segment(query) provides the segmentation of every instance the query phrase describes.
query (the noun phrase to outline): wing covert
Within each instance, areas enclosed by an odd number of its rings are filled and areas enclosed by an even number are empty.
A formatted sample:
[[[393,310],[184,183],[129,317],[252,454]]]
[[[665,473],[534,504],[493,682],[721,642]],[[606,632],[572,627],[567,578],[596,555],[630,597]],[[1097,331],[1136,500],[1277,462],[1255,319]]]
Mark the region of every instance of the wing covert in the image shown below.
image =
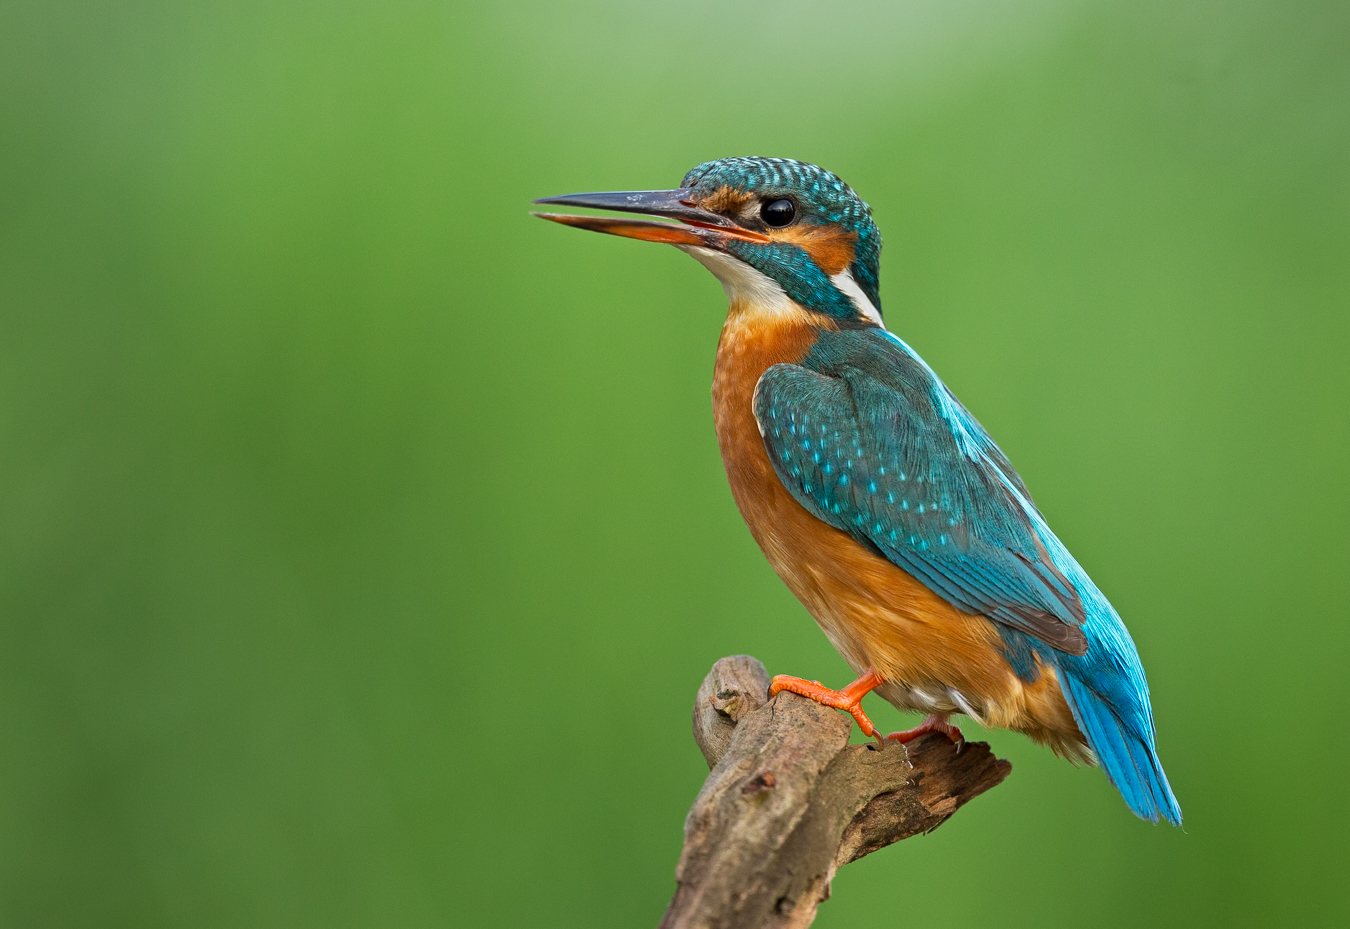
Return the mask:
[[[866,366],[826,360],[819,367],[780,363],[768,369],[757,384],[754,409],[770,459],[780,479],[797,500],[818,518],[848,533],[920,580],[954,606],[1029,634],[1064,652],[1083,655],[1088,644],[1080,628],[1085,614],[1076,590],[1050,561],[1017,497],[1030,501],[1020,480],[1002,455],[972,454],[971,441],[993,444],[983,432],[973,437],[951,420],[955,401],[926,366],[895,348],[877,355],[875,342],[865,354]]]

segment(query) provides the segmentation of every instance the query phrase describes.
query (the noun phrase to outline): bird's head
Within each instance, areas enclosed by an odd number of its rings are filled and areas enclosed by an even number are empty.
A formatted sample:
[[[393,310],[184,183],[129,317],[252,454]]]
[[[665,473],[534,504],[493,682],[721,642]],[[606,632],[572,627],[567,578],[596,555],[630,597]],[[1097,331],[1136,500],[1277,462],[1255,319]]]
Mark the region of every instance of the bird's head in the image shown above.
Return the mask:
[[[702,163],[687,174],[676,190],[578,194],[537,200],[539,204],[588,207],[671,218],[683,224],[610,217],[538,213],[539,217],[600,232],[675,245],[699,260],[720,279],[735,309],[739,305],[752,306],[761,311],[797,307],[828,318],[831,324],[842,328],[881,325],[878,270],[881,238],[867,205],[837,176],[819,167],[794,160],[759,157],[733,157]]]

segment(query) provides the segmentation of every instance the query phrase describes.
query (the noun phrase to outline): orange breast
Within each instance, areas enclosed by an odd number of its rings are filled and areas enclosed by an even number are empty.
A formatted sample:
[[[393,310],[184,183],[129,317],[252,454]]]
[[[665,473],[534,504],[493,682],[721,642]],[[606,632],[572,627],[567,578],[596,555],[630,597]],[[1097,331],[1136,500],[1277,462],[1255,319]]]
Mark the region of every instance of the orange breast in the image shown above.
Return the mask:
[[[1021,730],[1068,754],[1077,756],[1080,739],[1051,668],[1044,668],[1038,682],[1028,685],[1019,680],[1001,654],[1001,640],[991,620],[959,611],[900,568],[809,513],[783,486],[769,460],[753,412],[753,392],[762,373],[774,364],[799,362],[809,351],[819,330],[805,311],[797,315],[755,313],[753,307],[732,305],[719,343],[712,394],[717,437],[733,496],[755,539],[774,568],[856,672],[874,669],[887,683],[876,691],[898,707],[925,712],[966,712],[987,725]]]

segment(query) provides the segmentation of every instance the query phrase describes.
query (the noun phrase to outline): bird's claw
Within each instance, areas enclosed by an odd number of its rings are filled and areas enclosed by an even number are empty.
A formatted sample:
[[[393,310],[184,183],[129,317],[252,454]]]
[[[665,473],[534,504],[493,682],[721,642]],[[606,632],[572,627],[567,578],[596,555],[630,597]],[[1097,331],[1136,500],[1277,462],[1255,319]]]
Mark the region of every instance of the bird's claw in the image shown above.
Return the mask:
[[[947,717],[934,714],[928,716],[917,726],[908,730],[892,733],[885,740],[907,743],[929,732],[938,732],[946,736],[956,747],[957,755],[961,752],[965,745],[965,737],[959,728],[947,722]]]
[[[786,675],[777,675],[771,680],[769,694],[771,698],[785,690],[798,694],[825,706],[845,711],[851,715],[866,736],[880,739],[875,727],[861,707],[861,698],[883,682],[874,672],[869,670],[861,677],[841,690],[837,691],[826,687],[817,681],[810,681]]]

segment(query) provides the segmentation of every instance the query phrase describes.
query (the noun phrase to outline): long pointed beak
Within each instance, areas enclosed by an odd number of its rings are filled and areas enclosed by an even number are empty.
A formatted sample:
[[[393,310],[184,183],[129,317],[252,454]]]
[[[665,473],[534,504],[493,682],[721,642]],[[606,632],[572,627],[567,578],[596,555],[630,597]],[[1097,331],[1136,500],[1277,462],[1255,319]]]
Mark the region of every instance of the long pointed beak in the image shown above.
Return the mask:
[[[539,199],[534,204],[584,207],[667,217],[678,220],[687,225],[625,218],[547,213],[533,213],[538,217],[563,224],[619,236],[675,245],[698,246],[720,249],[728,237],[762,243],[771,242],[769,236],[742,228],[726,217],[697,206],[688,188],[668,191],[641,191],[586,193]]]

